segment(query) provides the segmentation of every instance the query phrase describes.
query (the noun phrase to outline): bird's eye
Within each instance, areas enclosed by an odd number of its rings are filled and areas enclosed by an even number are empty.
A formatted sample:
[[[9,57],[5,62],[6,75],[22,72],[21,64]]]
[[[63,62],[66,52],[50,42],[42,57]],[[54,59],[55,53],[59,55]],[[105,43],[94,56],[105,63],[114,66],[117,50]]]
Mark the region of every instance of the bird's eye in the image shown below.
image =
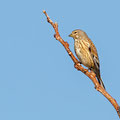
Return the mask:
[[[75,35],[77,32],[74,32]]]

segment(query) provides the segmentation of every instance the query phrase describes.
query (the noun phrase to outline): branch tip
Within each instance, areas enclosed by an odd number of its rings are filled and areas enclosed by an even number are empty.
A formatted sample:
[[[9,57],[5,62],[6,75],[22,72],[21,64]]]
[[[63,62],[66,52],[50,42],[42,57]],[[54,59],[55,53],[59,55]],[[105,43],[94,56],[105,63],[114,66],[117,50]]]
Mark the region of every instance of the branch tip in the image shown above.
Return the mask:
[[[44,15],[46,12],[44,9],[43,11]]]

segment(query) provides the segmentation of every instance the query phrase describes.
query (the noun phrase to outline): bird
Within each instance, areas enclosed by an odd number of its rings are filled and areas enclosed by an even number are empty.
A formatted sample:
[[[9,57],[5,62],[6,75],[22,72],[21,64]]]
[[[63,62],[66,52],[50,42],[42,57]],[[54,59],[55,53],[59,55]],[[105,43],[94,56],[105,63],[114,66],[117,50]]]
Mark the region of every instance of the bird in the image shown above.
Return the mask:
[[[72,32],[69,36],[70,38],[71,36],[74,40],[74,47],[75,53],[79,60],[80,64],[82,64],[90,70],[94,72],[96,75],[97,79],[99,83],[102,87],[104,90],[105,88],[105,86],[102,80],[100,73],[100,64],[98,55],[97,50],[94,44],[88,36],[83,30],[77,29],[73,31]]]

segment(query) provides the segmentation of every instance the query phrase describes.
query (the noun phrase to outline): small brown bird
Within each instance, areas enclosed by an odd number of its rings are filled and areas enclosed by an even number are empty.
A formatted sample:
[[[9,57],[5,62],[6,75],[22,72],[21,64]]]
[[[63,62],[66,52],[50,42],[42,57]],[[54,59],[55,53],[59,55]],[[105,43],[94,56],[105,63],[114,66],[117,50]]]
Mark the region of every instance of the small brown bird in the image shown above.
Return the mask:
[[[100,71],[99,59],[98,56],[96,48],[93,43],[89,38],[85,32],[81,30],[78,29],[73,31],[72,32],[69,36],[69,37],[73,37],[74,41],[74,47],[76,55],[80,61],[80,63],[87,67],[95,73],[98,80],[98,81],[103,88],[105,89],[105,87],[101,78]]]

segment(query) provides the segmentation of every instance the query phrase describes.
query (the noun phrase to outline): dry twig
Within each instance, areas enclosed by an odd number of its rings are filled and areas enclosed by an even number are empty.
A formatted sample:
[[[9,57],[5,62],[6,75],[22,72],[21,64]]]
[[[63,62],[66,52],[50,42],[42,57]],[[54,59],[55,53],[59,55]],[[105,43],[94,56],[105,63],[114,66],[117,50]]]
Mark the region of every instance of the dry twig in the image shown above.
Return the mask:
[[[103,89],[99,83],[96,78],[96,76],[92,71],[90,72],[86,69],[81,66],[79,62],[75,57],[71,51],[69,47],[69,44],[62,39],[58,31],[58,24],[55,22],[54,24],[44,9],[43,12],[47,18],[48,23],[50,23],[54,29],[55,30],[55,34],[54,36],[56,39],[57,40],[63,45],[69,55],[73,61],[74,63],[74,67],[78,70],[82,72],[91,79],[94,84],[97,91],[98,91],[106,97],[114,107],[116,110],[118,114],[118,115],[120,119],[120,108],[115,99],[109,94],[108,93],[105,89]]]

